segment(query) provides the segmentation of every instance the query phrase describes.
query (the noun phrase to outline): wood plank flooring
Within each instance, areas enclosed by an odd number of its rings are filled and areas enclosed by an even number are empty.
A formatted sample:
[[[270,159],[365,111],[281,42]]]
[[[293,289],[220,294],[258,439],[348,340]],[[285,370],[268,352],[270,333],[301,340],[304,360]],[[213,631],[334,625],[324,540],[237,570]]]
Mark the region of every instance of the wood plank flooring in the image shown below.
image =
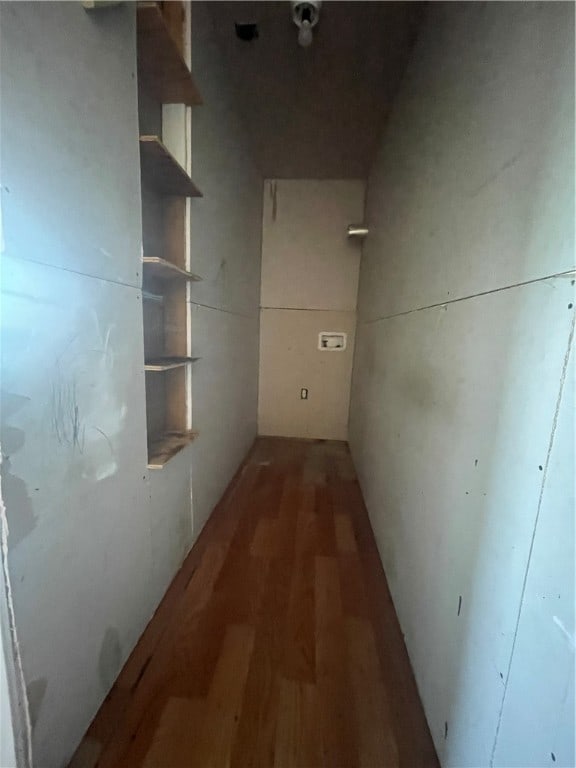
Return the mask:
[[[70,768],[354,768],[437,768],[438,764],[346,443],[260,438],[205,527],[76,752]]]

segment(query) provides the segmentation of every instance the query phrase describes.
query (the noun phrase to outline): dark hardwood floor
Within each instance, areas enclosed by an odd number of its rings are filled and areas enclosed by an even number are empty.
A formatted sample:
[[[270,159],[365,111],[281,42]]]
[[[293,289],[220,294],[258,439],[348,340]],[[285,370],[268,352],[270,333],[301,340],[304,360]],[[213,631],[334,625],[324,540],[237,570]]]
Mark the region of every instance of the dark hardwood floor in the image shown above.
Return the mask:
[[[225,766],[273,768],[364,767],[436,768],[438,764],[347,446],[343,443],[260,438],[205,527],[89,729],[71,764],[75,768],[220,768]]]

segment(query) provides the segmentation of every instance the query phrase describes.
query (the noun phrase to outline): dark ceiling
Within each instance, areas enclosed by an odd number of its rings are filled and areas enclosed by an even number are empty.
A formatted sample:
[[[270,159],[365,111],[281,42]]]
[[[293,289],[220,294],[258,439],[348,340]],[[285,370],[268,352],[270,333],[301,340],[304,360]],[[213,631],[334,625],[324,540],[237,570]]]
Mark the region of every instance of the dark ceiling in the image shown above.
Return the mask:
[[[297,29],[292,21],[290,2],[209,2],[209,7],[217,38],[230,73],[238,100],[238,105],[248,128],[255,158],[266,178],[365,178],[375,152],[386,115],[407,63],[422,11],[420,2],[324,2],[312,46],[304,50],[297,44]],[[259,37],[247,43],[236,36],[236,23],[257,23]]]

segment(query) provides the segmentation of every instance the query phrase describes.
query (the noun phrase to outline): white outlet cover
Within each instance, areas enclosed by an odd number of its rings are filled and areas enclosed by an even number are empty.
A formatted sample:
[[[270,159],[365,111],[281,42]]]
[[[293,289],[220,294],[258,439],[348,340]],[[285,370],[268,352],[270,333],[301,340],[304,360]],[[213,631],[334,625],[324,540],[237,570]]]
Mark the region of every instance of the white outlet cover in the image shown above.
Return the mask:
[[[347,341],[347,334],[342,332],[320,332],[318,339],[318,349],[321,351],[343,351],[346,349]]]

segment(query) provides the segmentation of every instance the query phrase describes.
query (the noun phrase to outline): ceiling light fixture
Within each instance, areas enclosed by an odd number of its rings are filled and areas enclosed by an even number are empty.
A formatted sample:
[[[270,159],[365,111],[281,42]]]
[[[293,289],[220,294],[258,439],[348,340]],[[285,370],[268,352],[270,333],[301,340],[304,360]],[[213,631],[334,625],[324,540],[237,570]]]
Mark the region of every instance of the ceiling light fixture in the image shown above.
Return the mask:
[[[321,0],[306,0],[302,2],[298,0],[292,0],[291,4],[292,8],[292,18],[299,30],[298,35],[298,41],[301,47],[308,47],[312,44],[313,38],[313,34],[312,29],[318,22],[321,4]]]

